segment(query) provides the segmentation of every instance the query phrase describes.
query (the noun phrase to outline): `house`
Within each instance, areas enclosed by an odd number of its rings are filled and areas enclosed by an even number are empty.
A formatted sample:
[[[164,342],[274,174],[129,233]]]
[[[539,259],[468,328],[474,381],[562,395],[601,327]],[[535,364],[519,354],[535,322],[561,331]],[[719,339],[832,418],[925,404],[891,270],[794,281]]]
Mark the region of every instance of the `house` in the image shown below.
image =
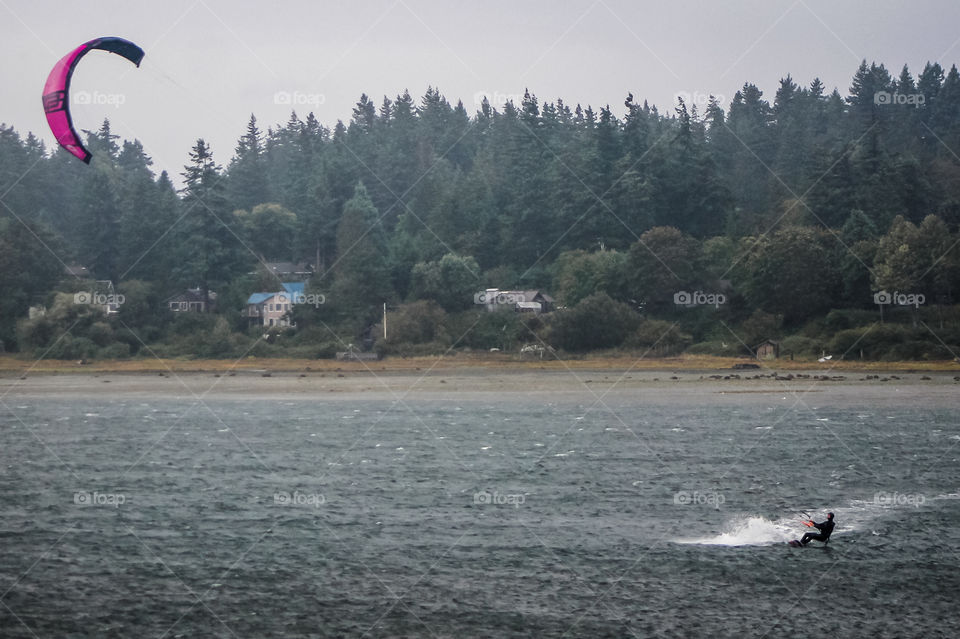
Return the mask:
[[[549,312],[554,309],[554,299],[549,295],[540,289],[516,290],[503,290],[492,288],[475,294],[475,302],[485,305],[488,311],[505,310],[512,310],[516,312],[527,312],[538,313]]]
[[[779,342],[768,339],[755,347],[754,351],[758,360],[766,360],[775,359],[779,357],[780,346]]]
[[[305,282],[287,282],[282,284],[283,290],[276,292],[252,293],[247,301],[247,307],[243,315],[248,318],[248,325],[253,326],[274,327],[272,326],[289,327],[295,326],[288,315],[294,305],[303,300],[304,296]]]
[[[167,308],[174,312],[207,312],[212,311],[216,304],[217,293],[209,290],[206,300],[200,288],[194,288],[173,296],[166,301]]]

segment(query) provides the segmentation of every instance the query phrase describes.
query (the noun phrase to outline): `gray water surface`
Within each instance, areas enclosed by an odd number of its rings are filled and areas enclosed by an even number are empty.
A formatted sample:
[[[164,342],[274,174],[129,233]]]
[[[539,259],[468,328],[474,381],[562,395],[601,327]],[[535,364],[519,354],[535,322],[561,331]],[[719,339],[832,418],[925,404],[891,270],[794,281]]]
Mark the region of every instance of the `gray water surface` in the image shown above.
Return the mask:
[[[878,392],[850,385],[812,394],[723,392],[717,385],[701,384],[689,393],[572,393],[411,395],[401,399],[371,394],[339,399],[150,397],[103,394],[100,398],[6,396],[0,420],[0,637],[513,637],[784,636],[789,634],[885,637],[960,637],[960,429],[955,392]],[[838,528],[829,546],[792,549],[782,542],[804,533],[803,510],[820,520],[828,509],[837,513]]]

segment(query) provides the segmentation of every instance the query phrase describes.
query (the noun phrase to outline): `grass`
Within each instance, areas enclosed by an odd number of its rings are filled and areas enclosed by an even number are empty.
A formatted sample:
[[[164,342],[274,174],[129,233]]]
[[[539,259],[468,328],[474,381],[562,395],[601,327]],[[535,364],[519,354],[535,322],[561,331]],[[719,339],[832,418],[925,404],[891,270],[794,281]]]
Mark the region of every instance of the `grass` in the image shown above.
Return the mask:
[[[710,371],[731,369],[735,364],[756,363],[765,371],[825,369],[855,371],[953,371],[960,372],[960,363],[952,360],[880,362],[852,360],[847,361],[833,360],[822,363],[812,360],[792,360],[782,359],[760,362],[747,358],[688,355],[666,358],[653,358],[622,352],[585,355],[558,359],[547,354],[543,360],[505,353],[469,353],[456,352],[445,355],[407,358],[393,357],[373,362],[346,362],[324,359],[248,358],[239,359],[169,359],[141,358],[114,360],[94,360],[82,364],[76,361],[52,360],[36,360],[10,355],[0,356],[0,373],[26,374],[31,373],[51,374],[100,372],[123,373],[265,371],[308,371],[399,372],[429,369],[448,370],[460,368],[473,368],[497,370],[621,370]]]

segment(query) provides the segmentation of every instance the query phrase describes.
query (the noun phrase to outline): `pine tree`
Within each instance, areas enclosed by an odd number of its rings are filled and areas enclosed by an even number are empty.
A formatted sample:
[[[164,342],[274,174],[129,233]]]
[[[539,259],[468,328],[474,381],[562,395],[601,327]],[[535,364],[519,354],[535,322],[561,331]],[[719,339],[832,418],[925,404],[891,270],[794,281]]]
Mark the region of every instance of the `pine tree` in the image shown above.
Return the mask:
[[[230,164],[226,178],[227,194],[231,207],[238,209],[250,209],[259,204],[271,201],[270,186],[267,181],[262,135],[257,126],[257,119],[252,113],[245,134],[241,137],[235,150],[235,155]]]
[[[253,262],[255,256],[242,244],[238,230],[232,227],[229,206],[224,193],[224,185],[221,167],[215,163],[210,148],[203,139],[199,139],[190,153],[190,163],[185,166],[183,174],[185,185],[182,191],[181,209],[182,221],[176,226],[177,236],[177,265],[174,270],[175,277],[184,287],[199,287],[204,293],[206,302],[213,286],[221,287],[238,275],[244,264]]]
[[[379,215],[362,182],[357,184],[352,198],[345,203],[343,212],[337,231],[337,256],[333,266],[334,282],[330,300],[337,308],[350,310],[354,315],[372,320],[381,304],[390,300],[393,296],[388,265],[386,238],[379,220]]]
[[[120,249],[119,224],[121,213],[111,169],[103,164],[97,164],[93,169],[85,181],[79,198],[80,204],[80,214],[83,222],[76,237],[75,252],[88,269],[99,279],[107,279],[116,282],[120,273],[119,266],[119,253]]]

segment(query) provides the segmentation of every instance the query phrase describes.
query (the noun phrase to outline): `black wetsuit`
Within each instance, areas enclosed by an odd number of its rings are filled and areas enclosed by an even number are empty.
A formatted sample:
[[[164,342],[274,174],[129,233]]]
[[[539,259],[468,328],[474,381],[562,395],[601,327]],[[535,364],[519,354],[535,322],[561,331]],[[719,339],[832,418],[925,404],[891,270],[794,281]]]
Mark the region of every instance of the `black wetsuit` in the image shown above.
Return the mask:
[[[814,540],[825,542],[828,540],[833,531],[835,524],[834,519],[828,519],[821,523],[813,523],[813,526],[818,529],[819,533],[805,533],[799,542],[803,545],[806,545],[809,541]]]

